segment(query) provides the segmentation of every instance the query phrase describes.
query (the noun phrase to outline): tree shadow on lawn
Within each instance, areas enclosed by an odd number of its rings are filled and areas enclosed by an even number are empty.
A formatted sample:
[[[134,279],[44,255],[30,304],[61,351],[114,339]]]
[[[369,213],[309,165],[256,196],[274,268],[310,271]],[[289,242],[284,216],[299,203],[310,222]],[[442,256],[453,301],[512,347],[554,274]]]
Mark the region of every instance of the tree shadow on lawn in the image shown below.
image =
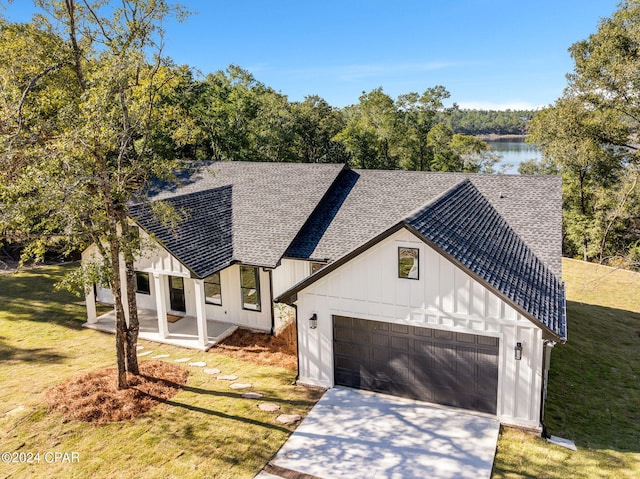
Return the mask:
[[[63,278],[65,274],[73,268],[73,264],[62,266],[46,266],[13,274],[0,275],[0,302],[3,306],[4,316],[9,321],[25,320],[43,323],[53,323],[76,330],[82,329],[82,324],[86,318],[84,303],[81,299],[65,291],[56,291],[54,285]]]
[[[551,434],[573,439],[578,446],[594,449],[611,449],[623,452],[640,452],[640,435],[637,428],[640,420],[640,313],[569,301],[567,305],[568,327],[568,340],[566,344],[556,346],[552,353],[545,421]]]
[[[184,391],[200,395],[219,397],[230,398],[246,401],[258,401],[255,399],[243,398],[242,394],[249,391],[238,390],[238,392],[228,392],[206,389],[185,385],[180,385],[162,378],[154,378],[142,375],[147,379],[163,383],[169,386],[179,388]],[[316,404],[324,392],[323,390],[309,389],[305,391],[310,395],[310,400],[292,400],[284,399],[272,396],[265,392],[264,397],[259,399],[260,402],[265,402],[280,403],[295,406],[311,407]],[[257,392],[252,389],[253,392]]]
[[[0,337],[0,361],[5,362],[11,361],[16,362],[41,363],[46,364],[63,362],[68,356],[60,353],[53,348],[42,348],[28,349],[20,348],[7,342],[4,337]]]
[[[164,401],[164,404],[185,409],[194,412],[214,416],[223,419],[228,419],[241,422],[246,424],[273,429],[289,434],[291,431],[285,427],[274,424],[264,422],[237,415],[232,415],[219,411],[172,400]]]

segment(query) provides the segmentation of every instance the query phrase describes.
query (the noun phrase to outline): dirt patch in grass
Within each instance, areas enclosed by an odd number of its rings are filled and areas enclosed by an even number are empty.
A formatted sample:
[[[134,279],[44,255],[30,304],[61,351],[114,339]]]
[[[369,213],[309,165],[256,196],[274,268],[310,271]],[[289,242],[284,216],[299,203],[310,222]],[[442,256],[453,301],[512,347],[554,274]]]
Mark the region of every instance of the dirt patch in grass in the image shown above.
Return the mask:
[[[119,391],[116,386],[117,368],[111,368],[87,373],[72,379],[53,388],[46,393],[45,398],[49,409],[62,413],[68,418],[98,424],[128,420],[146,412],[152,408],[176,395],[186,383],[189,373],[184,367],[160,361],[143,361],[139,363],[140,376],[128,375],[130,387]]]
[[[230,336],[209,351],[228,356],[261,364],[281,367],[293,370],[297,369],[297,343],[295,323],[292,322],[275,337],[265,333],[258,333],[243,329],[238,329]]]

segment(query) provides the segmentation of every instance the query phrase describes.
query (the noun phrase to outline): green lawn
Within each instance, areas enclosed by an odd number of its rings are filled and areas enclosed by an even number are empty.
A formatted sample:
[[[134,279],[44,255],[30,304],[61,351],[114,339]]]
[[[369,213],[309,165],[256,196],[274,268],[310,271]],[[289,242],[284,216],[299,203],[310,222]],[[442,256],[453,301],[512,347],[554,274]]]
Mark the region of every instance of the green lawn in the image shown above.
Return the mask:
[[[294,427],[277,424],[274,414],[258,411],[255,401],[240,398],[225,382],[216,380],[193,367],[186,389],[173,398],[169,406],[161,406],[131,422],[97,426],[66,420],[58,414],[48,414],[42,395],[54,385],[81,372],[111,366],[114,362],[114,336],[80,328],[85,314],[83,303],[69,294],[52,292],[52,285],[68,267],[49,267],[0,277],[0,452],[77,452],[79,463],[63,464],[0,465],[0,478],[131,477],[160,478],[252,478],[282,445]],[[546,418],[550,433],[576,441],[578,452],[569,451],[517,430],[505,429],[500,436],[493,478],[640,478],[640,274],[612,270],[566,259],[563,264],[568,291],[569,343],[557,346],[553,353]],[[272,402],[280,403],[283,412],[305,414],[318,399],[318,392],[291,385],[295,375],[293,371],[247,363],[211,353],[202,353],[141,341],[142,346],[156,354],[171,354],[170,358],[191,357],[193,361],[202,360],[228,374],[237,374],[242,382],[250,382]]]
[[[563,260],[564,279],[567,284],[568,342],[564,345],[557,345],[553,352],[545,420],[551,434],[574,440],[579,452],[569,451],[515,430],[507,429],[502,432],[494,467],[493,478],[640,478],[640,274],[608,268],[573,260]]]
[[[132,421],[99,426],[66,420],[58,414],[48,414],[43,399],[44,393],[54,385],[82,372],[112,366],[115,358],[114,336],[79,327],[86,317],[83,302],[65,293],[53,292],[52,285],[69,267],[41,268],[20,273],[0,275],[0,430],[0,451],[41,453],[41,463],[28,465],[0,464],[0,478],[118,478],[122,477],[169,478],[252,478],[276,452],[295,427],[283,426],[276,421],[277,414],[259,411],[256,400],[244,399],[224,381],[217,381],[199,368],[190,367],[191,374],[186,388],[171,400],[170,406],[163,405]],[[291,385],[296,375],[294,371],[244,362],[216,354],[199,352],[142,341],[143,351],[154,350],[152,355],[171,354],[169,360],[188,356],[194,361],[206,361],[209,366],[240,377],[238,381],[252,383],[255,390],[265,394],[265,400],[281,404],[281,412],[305,415],[319,397],[319,392]],[[79,462],[63,464],[45,463],[44,452],[78,453]]]

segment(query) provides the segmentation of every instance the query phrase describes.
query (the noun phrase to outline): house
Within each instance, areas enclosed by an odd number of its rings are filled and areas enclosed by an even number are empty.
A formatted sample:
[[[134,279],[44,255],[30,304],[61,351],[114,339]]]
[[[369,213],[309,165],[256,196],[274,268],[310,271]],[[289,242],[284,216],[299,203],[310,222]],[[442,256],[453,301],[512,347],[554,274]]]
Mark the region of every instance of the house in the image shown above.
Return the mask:
[[[239,163],[214,163],[190,176],[180,188],[159,191],[155,196],[189,212],[175,230],[159,223],[144,204],[131,207],[131,217],[155,246],[136,263],[145,291],[138,294],[139,306],[151,311],[158,335],[171,340],[167,314],[180,314],[197,326],[197,344],[205,349],[210,343],[209,329],[225,323],[274,333],[285,324],[281,303],[294,307],[297,320],[300,383],[330,388],[338,384],[495,414],[503,423],[540,430],[551,347],[566,340],[566,318],[561,269],[561,182],[559,177],[365,170],[351,170],[338,165]],[[89,322],[99,323],[88,296]]]
[[[273,333],[279,332],[289,317],[272,301],[275,296],[311,273],[311,264],[306,261],[289,261],[283,258],[286,250],[342,170],[344,165],[310,165],[232,162],[221,162],[188,172],[181,179],[180,188],[161,188],[150,197],[170,203],[183,217],[176,229],[155,219],[148,201],[130,206],[131,218],[140,229],[140,237],[147,251],[135,262],[141,338],[205,350],[232,332],[237,326]],[[96,284],[95,293],[87,295],[88,320],[86,327],[112,332],[116,326],[113,312],[98,318],[94,302],[112,303],[113,299],[109,290]],[[100,257],[94,244],[82,253],[82,261],[91,261]]]

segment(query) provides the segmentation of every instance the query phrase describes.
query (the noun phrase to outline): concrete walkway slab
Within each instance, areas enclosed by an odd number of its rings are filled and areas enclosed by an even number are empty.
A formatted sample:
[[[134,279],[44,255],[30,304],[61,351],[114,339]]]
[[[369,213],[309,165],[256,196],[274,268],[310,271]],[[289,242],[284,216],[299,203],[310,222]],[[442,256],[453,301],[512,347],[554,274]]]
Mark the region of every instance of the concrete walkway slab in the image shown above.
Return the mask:
[[[159,334],[157,311],[138,309],[138,317],[140,325],[139,338],[159,343],[168,344],[199,350],[207,350],[230,335],[237,329],[237,325],[213,320],[207,320],[207,326],[208,340],[205,346],[200,345],[198,340],[197,321],[195,317],[186,316],[173,323],[168,322],[168,336],[164,337]],[[115,311],[111,310],[97,318],[95,323],[86,322],[82,326],[87,328],[115,334]]]
[[[490,478],[499,432],[499,421],[493,416],[472,413],[420,402],[341,387],[328,390],[281,449],[265,471],[275,473],[289,470],[324,479],[374,479],[424,479],[477,479]]]

